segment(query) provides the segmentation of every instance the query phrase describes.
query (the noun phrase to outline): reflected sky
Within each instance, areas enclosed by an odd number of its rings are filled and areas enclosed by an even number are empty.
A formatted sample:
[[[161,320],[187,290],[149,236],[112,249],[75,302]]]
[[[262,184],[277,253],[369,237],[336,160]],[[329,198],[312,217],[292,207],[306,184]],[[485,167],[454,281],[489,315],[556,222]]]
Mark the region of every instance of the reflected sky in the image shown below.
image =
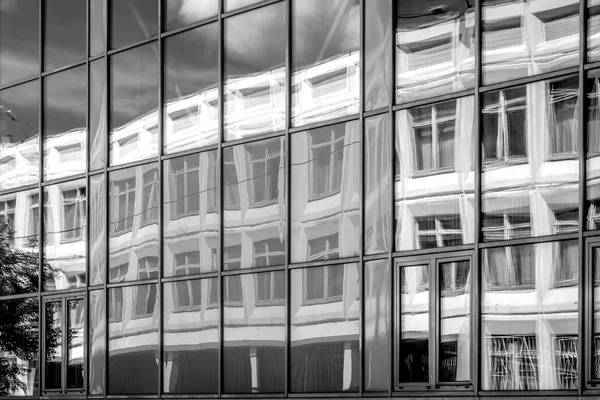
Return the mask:
[[[45,19],[44,24],[44,70],[47,71],[82,60],[86,57],[86,1],[76,0],[44,0],[44,15]]]
[[[172,30],[187,25],[212,17],[216,16],[218,12],[218,0],[163,0],[164,23],[163,28],[166,31]]]

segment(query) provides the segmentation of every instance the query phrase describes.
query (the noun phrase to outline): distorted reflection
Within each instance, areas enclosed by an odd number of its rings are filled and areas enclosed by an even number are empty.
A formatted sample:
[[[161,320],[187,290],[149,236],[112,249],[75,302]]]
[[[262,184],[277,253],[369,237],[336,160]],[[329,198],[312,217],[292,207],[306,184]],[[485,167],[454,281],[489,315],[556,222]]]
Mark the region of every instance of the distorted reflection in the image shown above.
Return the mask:
[[[235,10],[244,7],[261,2],[263,0],[223,0],[224,6],[224,12],[227,12]]]
[[[359,385],[359,339],[361,307],[360,302],[360,274],[358,264],[344,264],[291,270],[291,281],[296,283],[291,288],[290,374],[292,392],[306,393],[345,392],[357,392]]]
[[[390,386],[391,336],[391,321],[389,317],[392,305],[390,261],[386,260],[365,262],[364,289],[365,296],[364,303],[364,341],[364,391],[388,391]]]
[[[577,65],[579,61],[579,37],[580,33],[579,12],[579,0],[562,0],[558,1],[538,0],[482,0],[482,44],[483,84],[490,84],[549,72]]]
[[[395,166],[396,250],[407,250],[454,246],[473,242],[474,208],[474,124],[475,120],[474,99],[471,95],[460,99],[399,111],[396,115],[396,134],[395,141],[396,155]]]
[[[157,44],[154,42],[112,55],[110,61],[110,154],[110,165],[116,165],[131,162],[158,155],[158,127],[159,57]]]
[[[190,275],[209,272],[217,270],[217,256],[219,245],[218,231],[219,219],[218,209],[219,201],[219,192],[217,186],[217,151],[211,151],[172,159],[165,162],[164,167],[164,189],[163,196],[164,234],[163,263],[164,277]]]
[[[158,393],[159,323],[159,309],[157,305],[157,284],[149,284],[130,287],[120,287],[108,289],[109,313],[109,328],[108,347],[109,351],[108,380],[108,394],[122,395],[131,394],[141,395]]]
[[[285,312],[286,308],[285,287],[285,271],[274,271],[265,273],[225,276],[223,283],[224,329],[223,370],[227,372],[223,376],[225,393],[284,393],[285,371]]]
[[[158,195],[159,187],[157,163],[140,166],[116,171],[109,173],[109,189],[110,193],[109,214],[109,270],[108,283],[141,280],[158,278],[159,233],[158,228],[159,212]]]
[[[164,42],[164,93],[166,104],[164,104],[164,148],[165,154],[208,145],[216,143],[218,134],[218,109],[219,105],[218,90],[218,24],[214,23],[187,31],[180,34],[167,37]],[[189,51],[192,47],[197,51]]]
[[[592,335],[592,354],[593,354],[591,362],[592,367],[590,379],[600,379],[600,295],[600,247],[593,247],[591,251],[592,271],[591,278],[593,281],[593,291],[591,301],[592,299],[594,305],[593,308]]]
[[[87,199],[86,180],[82,179],[72,181],[44,187],[43,225],[44,242],[43,240],[44,259],[51,267],[50,273],[44,271],[44,291],[57,290],[78,287],[86,285],[86,224],[87,214],[86,203]]]
[[[38,74],[40,67],[39,51],[40,41],[39,26],[40,0],[21,0],[17,1],[0,1],[0,86],[15,81]]]
[[[208,18],[216,16],[218,13],[218,0],[165,0],[163,3],[163,10],[164,20],[163,30],[167,31],[175,29],[201,21]]]
[[[43,24],[44,30],[43,35],[44,41],[43,45],[44,67],[44,71],[49,71],[65,65],[69,65],[86,58],[86,1],[76,0],[44,0]]]
[[[106,44],[105,40],[106,36],[106,32],[104,8],[107,0],[91,0],[88,2],[89,10],[89,55],[92,56],[101,52],[104,52],[106,48]]]
[[[358,113],[359,109],[360,74],[359,30],[360,24],[360,8],[358,0],[333,0],[329,1],[313,0],[293,0],[292,8],[292,126],[299,126]]]
[[[158,0],[109,0],[109,28],[110,48],[113,49],[151,37],[158,33]]]
[[[291,201],[291,254],[292,262],[314,261],[358,255],[359,250],[360,216],[360,174],[359,170],[361,129],[358,121],[354,121],[292,134],[291,138],[292,160],[291,180],[292,184]]]
[[[83,392],[84,382],[84,321],[85,311],[83,298],[78,299],[68,299],[66,302],[67,307],[66,314],[67,319],[66,324],[67,339],[66,348],[67,352],[65,362],[67,363],[66,376],[66,391],[77,389]]]
[[[0,301],[0,313],[2,320],[0,327],[0,362],[3,372],[0,376],[0,396],[39,396],[40,375],[39,364],[39,303],[38,298],[20,298]],[[53,348],[58,336],[57,330],[49,329],[46,333],[47,343]],[[48,341],[51,336],[52,340]]]
[[[88,393],[92,395],[101,395],[105,393],[105,387],[104,383],[106,372],[106,311],[105,300],[106,292],[103,290],[89,291],[89,305],[88,312],[89,316],[88,359],[89,370],[88,375]]]
[[[397,0],[396,51],[396,103],[415,101],[419,99],[435,97],[443,94],[465,90],[474,87],[475,55],[475,21],[474,0],[431,0],[424,2],[420,0]]]
[[[224,242],[226,262],[224,269],[246,268],[283,265],[285,261],[286,224],[285,217],[285,138],[275,138],[223,149],[224,219]],[[237,263],[232,263],[232,250],[238,246],[241,260]]]
[[[392,31],[390,22],[389,13],[392,8],[392,0],[379,0],[375,1],[366,1],[364,15],[365,25],[364,36],[365,34],[364,55],[365,59],[364,108],[365,111],[371,111],[388,105],[390,100],[389,90],[390,86],[389,78],[390,74],[390,58],[391,60],[390,42],[392,39]]]
[[[62,301],[53,301],[45,304],[45,324],[47,332],[53,332],[55,335],[45,335],[45,368],[44,391],[60,390],[62,386],[62,381],[63,345],[64,336],[63,327],[63,316]]]
[[[482,227],[484,239],[489,241],[574,232],[578,231],[578,192],[579,188],[578,133],[578,111],[581,105],[578,95],[578,77],[538,82],[523,86],[483,94],[482,156],[483,160],[482,187],[482,206],[483,216]]]
[[[89,155],[90,163],[89,167],[91,171],[103,168],[106,164],[107,128],[107,95],[106,64],[105,59],[99,59],[89,63],[89,130],[90,142]]]
[[[279,3],[226,19],[224,27],[225,74],[224,99],[224,118],[225,140],[232,140],[258,134],[283,130],[285,126],[285,83],[286,37],[285,23],[286,3]],[[256,45],[260,45],[260,51],[256,50]]]
[[[163,304],[164,328],[164,356],[163,360],[164,392],[172,394],[200,394],[218,393],[218,375],[219,331],[218,284],[217,278],[181,281],[164,284],[163,290],[164,300]]]
[[[38,291],[39,275],[39,259],[40,255],[39,238],[40,220],[39,197],[39,189],[29,190],[0,196],[0,253],[5,255],[4,261],[0,262],[0,296],[14,295]],[[44,268],[48,272],[48,266],[45,261]]]
[[[89,210],[90,228],[89,238],[90,242],[89,247],[89,284],[94,285],[103,284],[105,281],[106,267],[106,229],[107,225],[106,208],[107,197],[106,184],[106,175],[102,174],[89,177],[90,181],[89,196],[90,206]]]
[[[600,71],[596,70],[589,73],[586,82],[586,89],[588,105],[587,125],[586,184],[586,197],[588,204],[586,227],[587,230],[596,230],[600,229],[600,129]]]
[[[39,120],[40,94],[39,81],[37,80],[0,91],[0,190],[23,186],[39,182]]]
[[[84,173],[86,169],[87,149],[86,104],[87,71],[85,65],[44,77],[43,114],[43,180],[50,180],[62,177]]]
[[[482,267],[483,272],[482,323],[482,354],[481,365],[482,389],[487,390],[547,390],[552,389],[573,390],[578,388],[578,323],[579,307],[578,241],[565,241],[484,249]]]

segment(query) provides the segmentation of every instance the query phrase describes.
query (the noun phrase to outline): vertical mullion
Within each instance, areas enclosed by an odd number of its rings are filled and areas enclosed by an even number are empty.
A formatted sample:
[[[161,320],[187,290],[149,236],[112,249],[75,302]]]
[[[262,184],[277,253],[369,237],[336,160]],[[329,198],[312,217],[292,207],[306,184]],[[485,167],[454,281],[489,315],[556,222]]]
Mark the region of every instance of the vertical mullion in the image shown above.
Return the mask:
[[[66,297],[62,297],[60,301],[62,308],[61,312],[62,314],[62,319],[61,323],[62,335],[61,352],[62,350],[61,359],[61,386],[60,393],[63,394],[66,392],[66,381],[68,358],[68,344],[67,346],[68,338],[68,308],[67,310],[68,302]]]
[[[291,284],[290,286],[291,275],[289,267],[291,260],[291,178],[292,174],[291,169],[292,165],[291,160],[291,135],[289,130],[291,123],[291,100],[292,88],[291,84],[292,56],[292,0],[286,0],[286,42],[285,105],[285,180],[285,220],[286,224],[285,235],[286,242],[285,251],[285,334],[284,342],[285,344],[284,353],[284,395],[287,396],[290,391],[290,381],[289,377],[290,373],[291,319]]]
[[[364,263],[365,229],[364,223],[365,219],[365,174],[364,170],[365,164],[365,133],[364,105],[365,99],[365,42],[365,0],[360,0],[360,42],[359,46],[360,64],[360,82],[359,105],[360,108],[359,119],[361,133],[360,140],[360,178],[359,189],[361,196],[359,206],[359,264],[358,268],[359,272],[359,286],[360,299],[359,303],[360,309],[358,351],[359,364],[358,368],[359,374],[359,395],[362,395],[364,388],[364,373],[365,327],[365,309],[364,305],[365,293],[364,277],[365,273]]]
[[[163,167],[164,163],[162,160],[163,151],[164,121],[163,105],[164,95],[163,86],[164,80],[163,43],[164,39],[161,34],[163,30],[162,25],[163,20],[162,15],[162,0],[157,0],[158,14],[158,53],[159,73],[158,96],[158,149],[157,153],[158,159],[158,200],[157,204],[158,210],[158,269],[157,274],[158,278],[157,287],[158,300],[156,301],[159,309],[158,327],[159,331],[158,356],[158,395],[161,396],[164,390],[163,385],[163,370],[164,356],[163,345],[164,334],[163,319],[164,315],[163,298],[163,286],[162,282],[163,272],[163,236],[164,224],[163,201]]]
[[[106,100],[104,106],[105,124],[106,128],[100,134],[105,134],[105,158],[103,175],[105,180],[105,187],[103,195],[105,198],[105,205],[106,227],[104,234],[105,248],[105,268],[103,280],[104,284],[104,307],[105,311],[104,320],[105,333],[104,337],[105,345],[105,359],[104,386],[103,397],[106,398],[109,392],[109,384],[110,360],[109,356],[110,310],[110,303],[108,286],[110,266],[110,232],[111,228],[110,219],[110,183],[108,169],[110,162],[110,141],[111,121],[110,117],[111,97],[111,93],[110,84],[111,80],[110,61],[108,54],[110,35],[109,6],[109,0],[104,0],[103,6],[104,22],[104,52],[105,82]]]
[[[223,89],[224,85],[224,37],[223,6],[224,0],[218,0],[218,102],[218,142],[217,153],[218,175],[219,198],[218,211],[218,236],[217,265],[218,275],[219,333],[218,377],[218,392],[219,397],[223,394],[224,382],[223,376],[224,370],[223,371],[224,343],[224,279],[222,273],[224,267],[223,258],[224,230],[224,218],[223,209],[224,202],[223,149],[222,145],[224,134],[223,129],[224,111],[223,107],[224,103]]]
[[[45,331],[46,327],[45,312],[45,308],[42,297],[44,276],[44,258],[43,245],[44,237],[43,232],[44,226],[43,221],[45,217],[44,196],[42,185],[43,173],[43,139],[42,135],[43,129],[42,113],[43,107],[43,85],[42,81],[43,59],[43,41],[44,37],[43,33],[44,21],[44,0],[40,0],[38,6],[38,26],[39,30],[38,35],[38,55],[39,59],[38,80],[39,93],[38,124],[38,142],[39,160],[38,165],[39,171],[38,180],[39,202],[39,209],[38,256],[38,272],[39,276],[38,283],[38,294],[40,324],[38,343],[40,351],[39,358],[40,361],[41,385],[38,395],[42,395],[45,388],[46,355],[45,350]]]
[[[392,297],[388,313],[388,317],[390,321],[390,333],[391,353],[389,369],[389,376],[388,395],[391,396],[397,385],[396,374],[396,364],[399,354],[399,348],[397,338],[397,334],[399,334],[399,326],[396,326],[396,313],[399,308],[399,296],[400,292],[396,290],[399,282],[398,278],[395,277],[396,273],[396,266],[393,260],[393,254],[395,246],[395,227],[396,223],[395,208],[395,138],[396,134],[394,125],[395,119],[395,115],[393,111],[393,106],[395,102],[396,75],[395,70],[396,48],[395,44],[396,36],[395,32],[396,28],[395,17],[397,4],[397,0],[390,0],[391,4],[391,8],[389,24],[391,32],[391,36],[388,51],[390,51],[389,64],[389,69],[390,77],[388,110],[389,130],[389,158],[391,163],[389,180],[390,190],[390,211],[391,221],[388,232],[389,238],[388,261],[390,266],[391,278],[391,288],[390,292]]]
[[[438,274],[438,260],[434,257],[432,257],[427,260],[429,267],[429,317],[430,329],[428,333],[429,337],[429,382],[428,389],[435,388],[437,385],[437,367],[438,335],[439,328],[438,325],[437,300],[437,285],[439,277]]]
[[[91,198],[90,193],[90,141],[90,72],[90,64],[89,60],[90,48],[90,0],[86,0],[86,7],[86,74],[86,136],[86,201],[85,228],[84,233],[86,242],[85,245],[85,258],[86,262],[85,271],[85,281],[86,289],[84,293],[84,320],[83,349],[84,359],[82,364],[84,365],[83,378],[83,393],[86,397],[88,393],[88,384],[89,370],[88,366],[89,360],[88,344],[89,342],[88,338],[89,314],[88,310],[90,273],[90,223],[90,202]]]

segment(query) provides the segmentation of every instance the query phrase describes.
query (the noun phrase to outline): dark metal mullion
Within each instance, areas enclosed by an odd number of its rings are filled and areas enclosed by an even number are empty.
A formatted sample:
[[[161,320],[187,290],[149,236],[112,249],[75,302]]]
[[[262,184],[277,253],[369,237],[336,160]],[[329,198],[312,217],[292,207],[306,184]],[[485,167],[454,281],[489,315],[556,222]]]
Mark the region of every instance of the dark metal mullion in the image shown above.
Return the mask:
[[[89,331],[89,292],[90,272],[89,268],[90,264],[90,198],[90,159],[90,86],[90,63],[89,59],[90,47],[90,0],[86,0],[86,55],[85,59],[86,71],[86,158],[86,201],[85,236],[86,240],[85,247],[85,284],[86,286],[83,299],[84,315],[83,340],[83,378],[83,395],[87,396],[88,392],[89,362],[88,341]]]
[[[290,364],[291,342],[291,273],[290,269],[291,255],[291,216],[292,218],[291,195],[292,188],[291,181],[292,174],[291,149],[291,132],[290,134],[292,103],[292,78],[291,80],[292,69],[292,0],[286,0],[286,56],[285,67],[286,71],[285,78],[285,165],[285,228],[285,238],[286,242],[285,249],[286,253],[285,258],[285,311],[284,364],[284,395],[288,395],[291,392],[289,376],[291,372]]]
[[[159,338],[158,349],[158,395],[160,396],[164,391],[164,381],[163,377],[164,369],[164,327],[163,286],[162,282],[164,262],[163,239],[164,241],[164,216],[163,197],[164,181],[163,177],[164,171],[164,163],[160,158],[163,153],[164,123],[164,109],[163,105],[164,97],[164,64],[163,43],[165,39],[161,37],[163,19],[162,16],[162,0],[157,0],[158,14],[158,56],[159,72],[158,97],[158,147],[157,151],[158,159],[158,239],[158,277],[157,290],[158,298],[156,302],[159,308],[158,325],[158,334]]]
[[[425,260],[428,264],[429,268],[429,318],[430,328],[428,332],[429,338],[428,344],[429,350],[429,382],[428,389],[432,389],[436,387],[437,381],[437,356],[438,352],[439,324],[440,320],[438,317],[438,300],[437,291],[439,275],[438,272],[438,263],[436,257],[431,257]]]
[[[44,97],[42,77],[43,63],[43,47],[44,0],[39,0],[39,6],[38,25],[39,29],[38,36],[38,53],[39,59],[38,82],[39,93],[38,124],[39,173],[38,177],[39,207],[38,255],[38,275],[39,273],[38,286],[39,317],[40,325],[38,342],[40,351],[40,378],[41,384],[37,395],[43,395],[45,389],[46,365],[45,336],[46,324],[44,299],[41,295],[43,290],[44,272],[43,274],[44,258],[43,242],[44,238],[43,233],[44,226],[43,221],[45,216],[44,195],[42,187],[43,175],[43,139],[42,135],[43,129],[43,101]]]
[[[103,397],[106,398],[109,392],[109,379],[110,367],[109,347],[110,343],[109,339],[110,329],[110,306],[109,295],[110,289],[108,288],[110,264],[110,245],[109,247],[111,223],[110,222],[110,183],[109,176],[110,154],[110,142],[111,120],[110,116],[111,98],[111,91],[110,84],[111,80],[110,65],[110,59],[108,55],[108,51],[110,36],[109,11],[109,0],[103,0],[104,32],[104,84],[106,94],[104,107],[105,123],[105,130],[99,134],[105,135],[105,146],[104,179],[105,185],[103,194],[105,199],[105,223],[106,223],[104,235],[105,247],[105,258],[103,275],[104,293],[104,318],[103,322],[105,330],[104,340],[105,346],[105,363]]]
[[[390,286],[390,305],[388,315],[390,322],[390,353],[388,379],[388,394],[390,397],[398,385],[397,376],[397,360],[399,363],[399,335],[400,329],[398,321],[396,321],[396,313],[400,311],[400,301],[399,296],[400,294],[399,275],[396,279],[396,267],[393,256],[395,248],[395,227],[396,223],[395,208],[395,132],[394,126],[395,118],[394,110],[396,77],[395,66],[396,54],[395,37],[396,17],[398,1],[392,0],[388,0],[390,3],[389,27],[391,32],[390,39],[387,50],[389,52],[389,74],[388,107],[387,111],[388,115],[389,143],[390,173],[389,181],[390,189],[389,197],[390,201],[390,221],[388,233],[389,237],[388,260],[391,281]]]
[[[579,5],[580,32],[579,43],[579,97],[581,100],[582,107],[579,107],[578,124],[579,174],[579,228],[578,232],[579,252],[578,256],[579,261],[578,284],[579,294],[578,302],[580,306],[578,308],[578,340],[577,348],[578,354],[578,395],[582,396],[586,378],[585,367],[588,361],[585,353],[586,349],[593,349],[590,347],[584,346],[585,338],[584,334],[586,325],[585,296],[586,289],[584,280],[587,264],[584,232],[586,227],[585,223],[586,195],[587,188],[586,179],[586,160],[587,152],[585,127],[586,119],[584,110],[587,110],[587,98],[585,90],[585,71],[584,67],[586,59],[587,25],[587,0],[580,0]],[[589,324],[591,325],[592,319]]]
[[[359,34],[359,52],[360,58],[359,63],[360,67],[359,100],[360,147],[359,172],[360,181],[359,186],[360,199],[359,208],[359,261],[358,265],[359,277],[359,291],[360,295],[359,306],[360,313],[359,320],[358,357],[358,378],[359,376],[358,391],[359,395],[362,395],[364,388],[364,371],[365,329],[365,286],[364,282],[365,278],[364,256],[365,236],[365,182],[365,133],[366,135],[364,114],[365,92],[365,0],[360,0],[360,4],[359,19],[360,23]]]
[[[223,5],[224,0],[218,0],[218,60],[217,64],[218,72],[218,129],[217,152],[219,200],[218,209],[218,248],[217,253],[218,291],[218,305],[219,313],[218,332],[219,338],[218,353],[218,382],[217,393],[220,397],[224,391],[224,381],[223,377],[224,371],[224,364],[223,360],[224,354],[224,281],[222,274],[224,267],[223,261],[224,227],[224,195],[223,184],[224,180],[223,171],[223,140],[224,134],[223,130],[224,112],[223,106],[224,102],[223,90],[224,86],[224,27],[222,15]]]

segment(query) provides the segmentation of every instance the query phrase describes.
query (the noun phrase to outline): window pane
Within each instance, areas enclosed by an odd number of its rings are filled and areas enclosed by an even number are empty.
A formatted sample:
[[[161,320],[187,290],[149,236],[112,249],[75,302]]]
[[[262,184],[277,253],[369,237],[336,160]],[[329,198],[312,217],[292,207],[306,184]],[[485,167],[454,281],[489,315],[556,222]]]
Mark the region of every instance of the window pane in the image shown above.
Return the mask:
[[[106,0],[89,0],[89,14],[90,12],[89,21],[89,52],[91,56],[105,51],[106,47],[105,38],[106,30],[105,26],[104,9]]]
[[[2,315],[2,325],[0,329],[0,363],[6,367],[3,377],[16,384],[11,387],[4,384],[0,390],[0,396],[38,396],[40,383],[39,346],[39,332],[40,328],[39,307],[39,302],[37,298],[23,298],[17,299],[0,301],[0,315]],[[54,329],[48,323],[47,326],[51,329],[47,332],[46,339],[51,348],[55,348],[60,332]],[[45,320],[52,322],[51,318]]]
[[[43,211],[44,223],[44,260],[48,265],[44,265],[44,291],[67,289],[86,285],[86,240],[87,202],[86,179],[77,180],[44,187],[44,207]]]
[[[332,1],[310,0],[293,0],[292,8],[292,126],[300,126],[316,122],[354,114],[359,111],[360,61],[359,48],[360,7],[358,0],[336,0]]]
[[[359,218],[360,190],[359,178],[360,140],[360,127],[358,120],[303,132],[293,133],[292,138],[291,204],[292,242],[292,262],[301,262],[320,259],[353,256],[358,254],[360,226]],[[328,251],[322,250],[316,251],[311,243],[325,243],[331,235],[336,237],[335,243],[329,243]]]
[[[67,364],[66,389],[77,389],[84,390],[84,385],[83,380],[85,367],[84,366],[84,320],[85,316],[84,303],[84,299],[67,300],[67,327],[68,331],[67,344]]]
[[[109,309],[109,351],[108,382],[109,394],[119,395],[134,394],[139,395],[158,394],[158,384],[159,320],[159,311],[155,306],[157,298],[157,284],[150,284],[131,287],[111,288],[108,293]]]
[[[105,300],[106,292],[102,290],[89,292],[89,323],[88,354],[89,360],[88,385],[88,393],[92,395],[101,395],[105,393],[104,381],[106,372],[106,313]]]
[[[77,174],[85,173],[86,169],[87,136],[86,123],[86,100],[87,74],[85,65],[51,75],[43,79],[44,86],[43,129],[44,181]]]
[[[291,321],[290,344],[291,392],[299,393],[357,392],[359,385],[359,369],[360,291],[359,264],[345,264],[325,267],[313,267],[305,269],[295,269],[291,271],[291,282],[295,282],[291,287]],[[330,279],[342,278],[343,293],[325,293],[321,299],[311,299],[306,296],[313,284],[328,288]],[[321,270],[323,279],[319,282],[314,279],[309,279],[310,270]],[[323,313],[324,304],[329,312]]]
[[[3,1],[0,16],[0,72],[0,86],[15,81],[38,74],[40,69],[39,50],[39,22],[40,0],[20,0],[18,1]],[[0,103],[6,106],[4,100]]]
[[[110,151],[110,165],[116,165],[156,156],[158,152],[158,88],[159,78],[158,45],[154,42],[119,53],[110,57]],[[119,4],[129,4],[129,0],[118,0]],[[142,4],[152,4],[151,0]]]
[[[224,148],[224,159],[233,161],[228,173],[224,174],[223,180],[226,193],[235,190],[245,195],[239,196],[240,204],[224,203],[224,226],[225,232],[224,243],[226,247],[237,244],[241,244],[241,268],[261,267],[269,265],[282,265],[285,254],[285,235],[286,231],[285,210],[285,138],[276,138],[268,140]],[[224,269],[228,269],[232,266],[226,264]]]
[[[163,0],[163,30],[167,31],[179,28],[188,25],[216,16],[218,12],[218,0]]]
[[[365,322],[364,387],[366,391],[388,391],[390,386],[391,334],[391,322],[389,316],[391,312],[392,301],[391,292],[391,275],[390,264],[388,260],[365,262],[365,280],[364,285],[365,289],[364,312]]]
[[[285,359],[285,298],[277,299],[272,292],[258,292],[261,288],[257,283],[263,276],[286,275],[283,270],[261,274],[253,274],[225,276],[223,283],[225,289],[224,298],[224,351],[223,370],[228,372],[223,375],[225,393],[282,393],[284,389]],[[242,296],[234,295],[231,283],[236,281],[240,286],[236,291]]]
[[[62,350],[63,334],[63,313],[61,300],[54,302],[49,302],[45,304],[45,321],[46,331],[53,334],[45,334],[45,390],[60,390],[62,387],[62,372],[63,354]]]
[[[555,272],[579,266],[578,252],[565,252],[569,242],[548,242],[539,244],[503,247],[483,250],[482,327],[482,389],[487,390],[570,390],[578,388],[578,303],[579,293],[578,284],[564,286],[556,284],[561,275]],[[569,241],[577,247],[577,240]]]
[[[44,0],[44,70],[47,71],[82,60],[86,57],[86,1],[76,0]]]
[[[89,156],[90,160],[90,170],[95,170],[103,168],[106,164],[107,122],[107,96],[106,67],[104,58],[90,62],[89,77],[89,114],[90,152]]]
[[[217,167],[216,163],[217,151],[211,151],[168,160],[164,162],[163,189],[164,245],[163,252],[163,260],[164,276],[185,275],[211,272],[217,270],[216,255],[219,247],[218,232],[218,208]],[[178,268],[177,257],[182,254],[193,254],[197,256],[199,261],[190,263],[190,259],[184,257],[183,264],[195,265],[196,268]]]
[[[158,33],[158,0],[109,0],[110,28],[110,48],[113,49],[151,37]]]
[[[514,0],[508,1],[484,0],[482,4],[482,47],[483,81],[485,85],[549,72],[577,65],[579,49],[579,1],[572,1],[561,3],[543,0]]]
[[[218,27],[217,22],[168,37],[164,40],[164,90],[166,102],[164,106],[164,126],[165,138],[164,148],[165,154],[213,144],[217,142],[218,118],[218,73],[217,69],[218,59]],[[190,51],[190,49],[198,49],[201,51]]]
[[[39,81],[36,80],[0,91],[0,104],[2,108],[0,112],[0,190],[23,186],[39,182],[39,118],[40,94]]]
[[[397,20],[395,40],[396,62],[396,103],[402,103],[427,98],[432,98],[443,94],[471,89],[474,85],[475,55],[475,13],[473,0],[443,4],[434,4],[417,0],[397,0]]]
[[[254,4],[259,3],[262,1],[260,0],[223,0],[224,2],[224,12],[234,11],[234,10]]]
[[[210,293],[218,289],[218,278],[200,280],[184,281],[173,283],[165,283],[163,289],[164,300],[163,304],[164,310],[163,316],[164,338],[163,372],[165,393],[174,394],[200,394],[217,393],[218,383],[218,365],[219,343],[219,312],[218,303],[210,297]],[[193,303],[192,307],[181,307],[182,301],[181,296],[187,296],[187,301]],[[185,293],[178,289],[183,286],[187,287]]]
[[[273,132],[283,130],[285,126],[285,88],[286,36],[286,7],[285,3],[278,3],[226,19],[224,27],[225,64],[224,69],[225,77],[224,118],[225,140],[232,140],[263,133]]]
[[[95,285],[105,283],[106,259],[106,228],[107,224],[106,211],[106,175],[90,176],[90,257],[90,264],[89,268],[90,274],[90,285]]]
[[[389,13],[390,15],[392,8],[392,4],[391,0],[367,0],[365,4],[365,96],[364,104],[365,111],[374,110],[388,105],[390,100],[389,97],[390,53],[390,42],[392,38]]]

